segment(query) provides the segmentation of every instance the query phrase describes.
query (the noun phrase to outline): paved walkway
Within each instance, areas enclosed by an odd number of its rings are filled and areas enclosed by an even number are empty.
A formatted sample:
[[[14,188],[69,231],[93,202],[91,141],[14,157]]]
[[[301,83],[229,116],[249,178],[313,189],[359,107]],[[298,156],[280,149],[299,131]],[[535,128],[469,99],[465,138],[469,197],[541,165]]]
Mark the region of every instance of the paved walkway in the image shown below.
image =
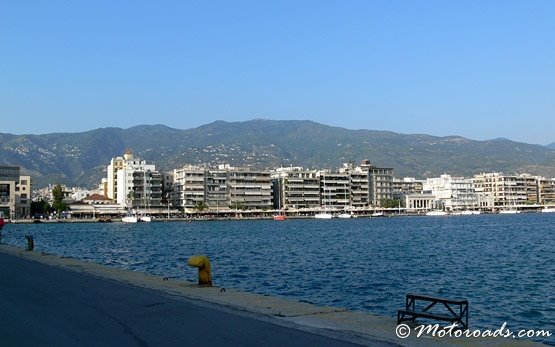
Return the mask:
[[[351,346],[354,344],[274,324],[243,313],[210,305],[200,305],[187,300],[156,291],[43,264],[7,254],[0,253],[0,341],[2,346],[206,346]]]

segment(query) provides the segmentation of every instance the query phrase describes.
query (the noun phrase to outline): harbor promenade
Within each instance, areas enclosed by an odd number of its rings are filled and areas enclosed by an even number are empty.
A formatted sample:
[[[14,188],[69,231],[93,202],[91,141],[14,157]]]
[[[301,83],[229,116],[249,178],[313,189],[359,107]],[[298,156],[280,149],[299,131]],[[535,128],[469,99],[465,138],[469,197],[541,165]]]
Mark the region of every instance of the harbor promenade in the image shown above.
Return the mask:
[[[8,245],[0,245],[0,339],[2,346],[275,346],[394,346],[398,345],[411,346],[447,345],[470,346],[477,345],[488,346],[531,345],[531,341],[517,341],[505,339],[472,339],[416,338],[400,339],[395,334],[396,323],[393,319],[331,307],[323,307],[277,298],[241,292],[229,288],[199,287],[194,284],[136,272],[123,270],[37,252],[28,252]]]

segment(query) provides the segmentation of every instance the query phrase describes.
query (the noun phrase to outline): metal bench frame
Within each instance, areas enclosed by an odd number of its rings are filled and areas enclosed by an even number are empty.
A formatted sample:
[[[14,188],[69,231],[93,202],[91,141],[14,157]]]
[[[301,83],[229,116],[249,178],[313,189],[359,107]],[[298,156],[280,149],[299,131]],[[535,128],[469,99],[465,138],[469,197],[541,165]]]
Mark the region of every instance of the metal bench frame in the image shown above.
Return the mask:
[[[429,296],[412,294],[406,294],[406,304],[404,310],[398,310],[397,324],[408,321],[415,322],[416,318],[424,318],[444,321],[455,322],[459,324],[458,328],[468,329],[468,300],[457,300],[433,297]],[[447,310],[447,314],[445,315],[430,312],[428,311],[437,304],[442,304]],[[416,311],[416,301],[429,302],[428,306],[421,310]]]

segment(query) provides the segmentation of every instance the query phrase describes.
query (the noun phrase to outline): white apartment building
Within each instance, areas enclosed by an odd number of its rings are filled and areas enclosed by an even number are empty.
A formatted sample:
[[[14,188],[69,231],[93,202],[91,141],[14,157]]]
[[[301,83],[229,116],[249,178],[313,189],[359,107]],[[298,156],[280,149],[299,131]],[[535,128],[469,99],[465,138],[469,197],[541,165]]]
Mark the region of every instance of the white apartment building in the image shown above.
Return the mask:
[[[107,180],[106,184],[107,188],[107,197],[116,201],[124,201],[127,196],[118,196],[118,171],[125,168],[129,170],[142,171],[148,171],[152,172],[156,171],[155,165],[147,164],[146,161],[135,157],[130,149],[126,149],[125,154],[121,157],[112,158],[110,164],[107,168]],[[119,185],[122,186],[128,186],[124,185]]]
[[[441,206],[450,211],[463,210],[478,207],[478,201],[475,193],[473,181],[471,178],[455,177],[446,174],[436,178],[428,178],[423,184],[423,190],[432,194],[439,202],[437,205]]]
[[[154,170],[148,169],[138,169],[126,167],[117,171],[117,197],[116,202],[121,205],[146,209],[152,207],[160,207],[162,198],[162,177],[160,173]]]
[[[135,157],[130,149],[127,149],[123,157],[112,158],[111,162],[107,169],[107,180],[106,185],[107,189],[107,197],[116,201],[117,204],[130,207],[140,207],[144,208],[161,206],[162,194],[162,177],[160,173],[156,171],[155,165],[146,163],[146,161]]]

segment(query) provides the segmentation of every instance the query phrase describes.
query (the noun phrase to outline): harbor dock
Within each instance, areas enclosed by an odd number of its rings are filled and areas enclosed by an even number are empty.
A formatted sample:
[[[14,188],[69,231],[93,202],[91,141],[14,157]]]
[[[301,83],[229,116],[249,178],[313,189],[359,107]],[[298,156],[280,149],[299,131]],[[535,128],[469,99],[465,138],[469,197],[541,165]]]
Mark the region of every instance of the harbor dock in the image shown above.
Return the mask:
[[[379,346],[423,346],[436,345],[481,346],[533,345],[532,341],[497,338],[482,339],[410,337],[404,340],[395,335],[396,319],[331,307],[323,307],[296,301],[242,292],[231,288],[200,287],[195,284],[137,272],[124,270],[45,253],[25,251],[9,245],[0,245],[0,274],[2,281],[0,288],[0,335],[3,346],[42,346],[46,345],[67,346],[173,346],[201,345],[206,346],[284,346],[352,346],[356,345]]]

